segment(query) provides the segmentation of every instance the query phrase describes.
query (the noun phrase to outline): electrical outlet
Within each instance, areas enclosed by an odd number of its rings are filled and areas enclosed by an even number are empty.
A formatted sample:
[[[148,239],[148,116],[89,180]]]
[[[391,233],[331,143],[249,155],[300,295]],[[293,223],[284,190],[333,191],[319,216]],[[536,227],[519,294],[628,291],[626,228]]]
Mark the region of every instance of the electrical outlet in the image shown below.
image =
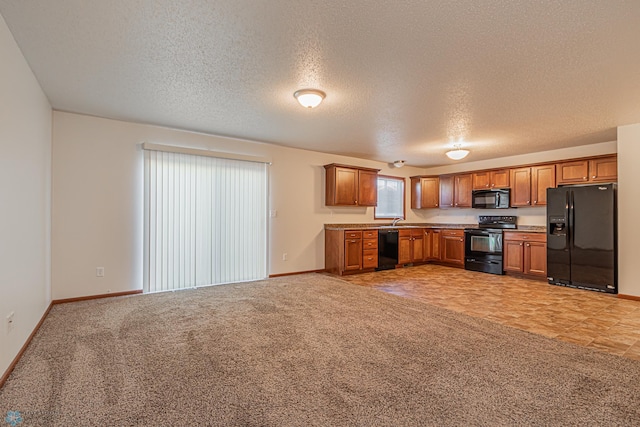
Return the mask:
[[[274,218],[277,217],[277,210],[270,210],[270,217]]]
[[[14,312],[11,312],[10,314],[6,316],[6,320],[7,330],[8,332],[12,330],[15,324],[14,321]]]
[[[104,267],[97,267],[96,270],[96,277],[104,277],[105,275],[105,271]]]
[[[283,253],[282,258],[283,261],[287,261],[288,257],[288,254],[287,253]]]

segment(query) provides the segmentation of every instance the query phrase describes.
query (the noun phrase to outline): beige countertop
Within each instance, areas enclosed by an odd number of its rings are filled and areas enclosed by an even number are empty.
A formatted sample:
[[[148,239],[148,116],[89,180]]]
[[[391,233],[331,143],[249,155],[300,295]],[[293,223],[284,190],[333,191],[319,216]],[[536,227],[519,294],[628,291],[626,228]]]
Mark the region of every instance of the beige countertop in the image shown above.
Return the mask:
[[[392,228],[404,229],[417,228],[459,229],[472,228],[478,228],[478,224],[457,224],[435,223],[401,223]],[[387,229],[392,227],[387,223],[365,223],[363,224],[325,224],[325,230],[346,230],[369,229]],[[518,229],[507,229],[504,231],[518,231],[523,232],[546,233],[546,226],[538,226],[518,225]]]
[[[507,231],[516,231],[525,232],[542,233],[546,233],[547,229],[546,230],[546,226],[534,226],[522,225],[518,225],[518,226],[516,230],[504,230]]]

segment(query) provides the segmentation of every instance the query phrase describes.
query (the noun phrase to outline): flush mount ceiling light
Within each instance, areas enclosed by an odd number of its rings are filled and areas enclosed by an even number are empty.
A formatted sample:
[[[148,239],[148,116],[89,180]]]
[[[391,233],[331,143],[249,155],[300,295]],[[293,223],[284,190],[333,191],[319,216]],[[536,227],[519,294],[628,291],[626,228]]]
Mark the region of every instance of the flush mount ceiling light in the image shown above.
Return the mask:
[[[460,144],[457,144],[453,146],[453,150],[446,152],[447,157],[448,157],[453,160],[460,160],[467,156],[469,154],[469,150],[462,149]]]
[[[394,167],[399,168],[403,167],[405,165],[405,161],[403,160],[396,160],[398,161],[394,161],[393,164]]]
[[[320,90],[310,89],[303,89],[295,92],[294,96],[303,107],[308,108],[313,108],[318,106],[322,101],[325,98],[326,94]]]

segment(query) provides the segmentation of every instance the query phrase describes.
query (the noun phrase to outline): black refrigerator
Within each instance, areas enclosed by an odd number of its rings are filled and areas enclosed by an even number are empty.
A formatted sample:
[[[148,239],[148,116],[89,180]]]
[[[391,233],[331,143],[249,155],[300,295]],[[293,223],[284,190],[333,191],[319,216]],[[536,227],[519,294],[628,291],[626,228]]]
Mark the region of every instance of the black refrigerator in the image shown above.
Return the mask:
[[[617,199],[616,195],[617,185],[613,184],[574,186],[547,189],[547,217],[548,221],[547,238],[547,270],[548,282],[552,284],[617,294]]]

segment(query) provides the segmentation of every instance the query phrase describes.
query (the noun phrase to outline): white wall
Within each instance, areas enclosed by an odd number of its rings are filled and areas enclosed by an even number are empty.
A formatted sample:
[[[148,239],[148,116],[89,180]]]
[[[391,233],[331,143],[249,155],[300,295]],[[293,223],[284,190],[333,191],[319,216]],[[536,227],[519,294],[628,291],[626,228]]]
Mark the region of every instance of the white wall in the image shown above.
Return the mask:
[[[206,149],[271,158],[273,163],[270,167],[270,210],[277,210],[277,217],[270,219],[270,274],[324,269],[324,223],[373,222],[373,208],[330,208],[324,206],[324,164],[335,162],[382,169],[383,174],[407,177],[420,174],[423,170],[407,167],[396,169],[382,163],[272,145],[93,117],[56,111],[54,115],[53,146],[53,174],[52,287],[54,299],[142,289],[143,243],[143,154],[139,146],[144,141],[155,143]],[[418,221],[419,217],[407,207],[407,221]],[[97,278],[94,270],[99,266],[105,268],[105,277]],[[288,253],[288,261],[282,261],[282,253]]]
[[[0,376],[4,373],[42,316],[50,302],[50,198],[51,132],[52,114],[50,105],[15,42],[4,21],[0,15],[0,151],[0,192],[2,203],[0,211]],[[9,332],[6,323],[6,316],[14,311],[14,328]]]
[[[640,124],[631,125],[618,127],[618,240],[618,286],[620,294],[640,296],[640,281],[638,275],[638,271],[635,266],[638,261],[637,252],[640,239],[639,217],[640,209],[640,168],[638,164],[640,157]]]
[[[325,223],[373,223],[373,208],[324,207],[324,164],[335,162],[382,169],[383,174],[407,177],[420,174],[453,172],[455,168],[462,170],[471,170],[612,153],[617,150],[614,142],[487,161],[456,165],[438,170],[427,170],[408,167],[397,169],[382,163],[235,139],[214,136],[56,111],[54,115],[53,154],[53,242],[52,288],[54,299],[142,289],[143,243],[143,153],[139,146],[143,141],[267,157],[273,161],[270,171],[270,210],[277,210],[277,217],[270,219],[270,253],[269,274],[275,274],[324,269],[324,237],[323,228]],[[407,200],[407,222],[466,223],[477,222],[478,211],[470,209],[450,210],[411,210],[409,194]],[[517,214],[521,225],[544,225],[545,208],[521,208],[495,211],[482,211],[483,214]],[[105,278],[97,278],[94,271],[97,266],[105,267]],[[282,261],[282,253],[288,253],[288,261]]]
[[[617,149],[616,141],[588,145],[514,156],[482,161],[455,164],[427,169],[423,173],[430,175],[436,175],[486,169],[515,166],[584,157],[616,153]],[[519,225],[546,225],[546,207],[537,207],[479,211],[475,209],[432,209],[416,212],[422,221],[440,223],[447,222],[456,224],[477,222],[478,215],[517,215]]]

